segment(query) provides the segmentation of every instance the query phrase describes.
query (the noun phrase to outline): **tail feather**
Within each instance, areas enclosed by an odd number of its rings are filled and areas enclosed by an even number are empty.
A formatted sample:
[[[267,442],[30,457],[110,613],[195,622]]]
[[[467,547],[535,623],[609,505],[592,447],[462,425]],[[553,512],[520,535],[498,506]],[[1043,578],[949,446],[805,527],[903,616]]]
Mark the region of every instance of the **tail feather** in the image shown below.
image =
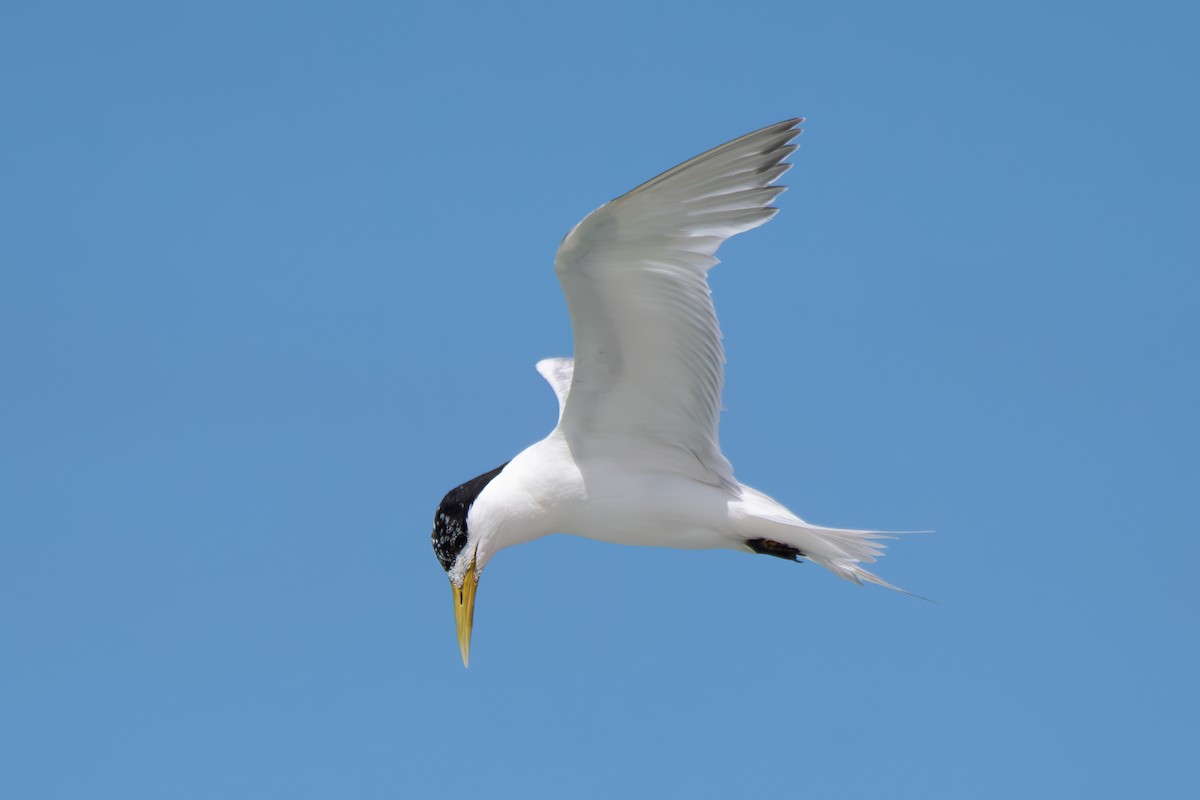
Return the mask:
[[[744,527],[753,538],[761,538],[780,543],[799,550],[804,557],[824,567],[839,577],[857,584],[870,583],[913,596],[910,592],[885,581],[861,565],[874,562],[883,555],[887,545],[882,540],[897,538],[900,532],[831,528],[807,523],[770,497],[748,487],[743,487]]]

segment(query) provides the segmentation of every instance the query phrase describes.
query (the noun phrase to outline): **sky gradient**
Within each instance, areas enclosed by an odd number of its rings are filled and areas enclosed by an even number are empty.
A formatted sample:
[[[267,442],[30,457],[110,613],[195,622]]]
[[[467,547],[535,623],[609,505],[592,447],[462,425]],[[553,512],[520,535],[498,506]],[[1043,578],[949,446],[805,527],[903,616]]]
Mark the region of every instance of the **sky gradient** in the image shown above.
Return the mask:
[[[1193,575],[1198,561],[1200,273],[1197,6],[1187,3],[764,3],[213,3],[13,3],[0,14],[0,370],[0,795],[7,798],[662,797],[962,798],[1183,796],[1196,785],[1199,638]],[[773,222],[728,243],[711,278],[728,354],[722,442],[738,476],[816,524],[935,532],[896,540],[877,573],[935,603],[842,582],[818,567],[735,553],[625,548],[557,536],[500,553],[480,584],[470,671],[460,666],[448,585],[428,543],[433,513],[446,490],[503,462],[553,427],[557,405],[533,363],[572,351],[569,321],[551,264],[558,241],[589,210],[676,163],[749,130],[798,114],[809,118]]]

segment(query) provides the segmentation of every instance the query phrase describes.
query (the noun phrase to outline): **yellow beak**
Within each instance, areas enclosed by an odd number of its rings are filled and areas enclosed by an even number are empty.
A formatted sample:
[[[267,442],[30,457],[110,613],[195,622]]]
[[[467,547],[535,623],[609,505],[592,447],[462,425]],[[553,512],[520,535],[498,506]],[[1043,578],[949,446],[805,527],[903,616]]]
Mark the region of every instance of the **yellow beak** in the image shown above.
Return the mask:
[[[474,562],[472,562],[464,577],[461,589],[451,584],[455,613],[458,640],[464,667],[468,666],[477,580]]]

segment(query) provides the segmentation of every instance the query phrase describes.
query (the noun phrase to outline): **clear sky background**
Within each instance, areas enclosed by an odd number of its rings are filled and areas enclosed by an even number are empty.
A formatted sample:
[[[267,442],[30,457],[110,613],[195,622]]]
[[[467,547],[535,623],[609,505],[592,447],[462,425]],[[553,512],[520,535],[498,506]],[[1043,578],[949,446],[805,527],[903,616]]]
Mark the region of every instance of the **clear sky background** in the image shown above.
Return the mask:
[[[11,798],[789,797],[846,798],[1181,797],[1195,790],[1200,640],[1197,624],[1200,278],[1196,3],[614,2],[604,3],[9,3],[0,18],[0,796]],[[710,146],[794,114],[810,118],[774,222],[728,244],[712,280],[729,356],[722,440],[741,480],[769,492],[815,523],[937,532],[894,542],[879,574],[937,603],[841,582],[818,567],[735,553],[638,550],[556,536],[501,553],[481,583],[471,670],[460,665],[447,582],[428,544],[432,515],[445,490],[503,462],[553,426],[556,401],[532,367],[539,358],[571,353],[570,326],[551,263],[560,237],[591,208]]]

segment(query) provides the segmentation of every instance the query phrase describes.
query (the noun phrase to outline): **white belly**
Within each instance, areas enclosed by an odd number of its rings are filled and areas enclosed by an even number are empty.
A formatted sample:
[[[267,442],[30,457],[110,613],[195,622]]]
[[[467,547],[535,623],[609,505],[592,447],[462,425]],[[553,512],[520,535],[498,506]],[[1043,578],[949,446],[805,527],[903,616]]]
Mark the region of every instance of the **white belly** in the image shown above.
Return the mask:
[[[730,502],[737,498],[721,488],[701,483],[684,476],[661,473],[635,471],[614,462],[597,461],[581,464],[577,477],[578,486],[558,511],[557,518],[562,532],[596,540],[623,544],[698,549],[729,547],[736,543],[730,519]]]
[[[691,549],[738,548],[746,537],[737,535],[731,513],[739,498],[729,491],[680,474],[642,467],[624,459],[576,458],[560,437],[553,436],[528,448],[512,460],[475,501],[468,521],[472,528],[482,533],[476,554],[480,569],[497,550],[554,533],[562,533],[611,543]]]

